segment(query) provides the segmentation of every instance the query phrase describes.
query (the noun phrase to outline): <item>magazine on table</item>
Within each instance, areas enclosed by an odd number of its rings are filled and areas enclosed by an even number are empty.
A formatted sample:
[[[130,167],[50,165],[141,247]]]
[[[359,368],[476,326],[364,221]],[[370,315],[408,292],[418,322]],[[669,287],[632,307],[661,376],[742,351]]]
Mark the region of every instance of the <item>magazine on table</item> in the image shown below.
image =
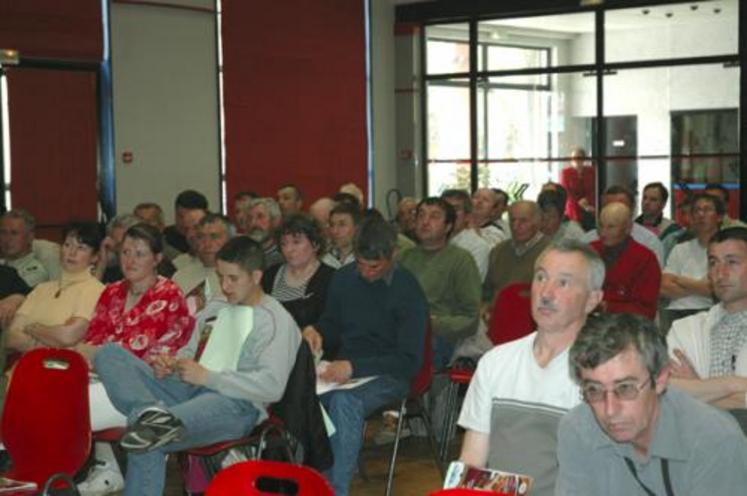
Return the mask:
[[[484,468],[476,468],[459,461],[454,461],[449,466],[445,480],[444,489],[457,488],[479,489],[504,496],[530,496],[533,480],[530,476]]]

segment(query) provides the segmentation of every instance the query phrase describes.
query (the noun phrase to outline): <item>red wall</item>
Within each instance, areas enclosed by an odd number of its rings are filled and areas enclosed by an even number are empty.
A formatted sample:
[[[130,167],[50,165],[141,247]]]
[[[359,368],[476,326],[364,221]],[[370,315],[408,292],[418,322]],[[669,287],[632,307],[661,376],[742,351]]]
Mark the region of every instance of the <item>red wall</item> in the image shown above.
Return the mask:
[[[365,46],[363,0],[294,0],[254,2],[239,0],[224,0],[222,14],[227,178],[229,198],[240,190],[253,190],[263,195],[273,196],[280,185],[290,182],[302,188],[307,205],[316,197],[334,194],[343,182],[353,181],[366,191]]]

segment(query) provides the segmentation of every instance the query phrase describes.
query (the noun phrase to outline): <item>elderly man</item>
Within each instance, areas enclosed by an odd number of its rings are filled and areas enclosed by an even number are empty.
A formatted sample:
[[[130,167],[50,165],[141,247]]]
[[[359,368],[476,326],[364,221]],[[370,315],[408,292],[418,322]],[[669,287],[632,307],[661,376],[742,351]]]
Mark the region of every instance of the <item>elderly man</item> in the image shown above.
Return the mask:
[[[49,279],[48,273],[41,261],[37,259],[33,252],[32,246],[34,238],[35,220],[27,211],[20,209],[14,209],[5,213],[0,220],[0,263],[15,269],[20,277],[31,287]]]
[[[414,241],[416,240],[415,231],[415,222],[417,205],[418,203],[416,199],[408,196],[409,197],[404,197],[399,201],[396,219],[400,234],[404,235]]]
[[[634,240],[646,247],[654,253],[656,257],[660,267],[664,267],[664,249],[662,243],[657,236],[640,224],[636,223],[632,223],[631,235]],[[631,221],[635,206],[635,201],[633,193],[626,187],[616,185],[608,187],[602,197],[602,207],[614,202],[626,204],[631,213]],[[600,238],[597,230],[593,230],[586,233],[584,240],[590,243]]]
[[[532,314],[537,326],[537,331],[518,340],[497,346],[482,357],[467,393],[458,423],[466,429],[460,459],[470,465],[510,471],[529,475],[535,478],[533,496],[547,496],[552,494],[557,468],[555,453],[557,425],[562,415],[580,402],[579,388],[571,379],[568,366],[568,350],[589,314],[601,300],[605,268],[597,254],[586,245],[574,240],[562,240],[547,248],[536,262],[531,291]]]
[[[194,190],[186,190],[179,193],[175,200],[175,224],[171,226],[166,227],[163,232],[165,241],[171,246],[182,253],[190,253],[194,255],[194,248],[189,242],[189,235],[207,211],[208,209],[208,202],[204,195]],[[175,263],[178,269],[181,265]]]
[[[277,202],[271,198],[257,198],[251,202],[249,206],[246,233],[247,236],[261,244],[263,248],[265,257],[266,268],[284,261],[275,240],[274,232],[280,225],[282,221],[282,214],[279,206]]]
[[[315,220],[322,229],[326,239],[330,241],[330,226],[331,220],[330,216],[332,211],[336,205],[335,201],[328,197],[321,197],[311,204],[309,208],[309,213]]]
[[[713,305],[712,286],[708,279],[708,264],[707,249],[710,239],[718,231],[724,211],[723,205],[717,197],[704,194],[694,196],[692,214],[692,226],[693,238],[675,245],[670,254],[662,274],[661,295],[671,300],[662,314],[666,314],[668,323],[709,308]],[[668,330],[669,325],[662,325],[662,330]]]
[[[714,292],[720,303],[705,311],[674,322],[668,337],[668,344],[674,359],[674,365],[671,383],[702,400],[727,409],[746,407],[747,381],[747,228],[733,227],[719,231],[711,239],[708,246],[708,276]]]
[[[550,243],[550,239],[543,235],[540,230],[541,222],[541,211],[535,202],[521,200],[513,203],[509,208],[509,216],[513,237],[500,243],[492,249],[489,259],[488,272],[483,285],[483,302],[488,306],[492,304],[497,294],[504,288],[510,284],[518,282],[529,283],[533,278],[535,260]]]
[[[641,494],[665,496],[715,494],[742,495],[747,485],[747,441],[733,419],[675,389],[666,390],[669,373],[666,342],[651,322],[639,316],[624,314],[606,314],[587,322],[569,352],[574,377],[581,387],[585,403],[575,408],[561,421],[558,433],[558,452],[559,470],[555,496],[603,495],[622,496]]]
[[[357,466],[358,456],[362,444],[365,418],[381,407],[406,396],[412,379],[422,365],[428,308],[422,289],[413,275],[395,263],[396,231],[390,224],[381,218],[371,217],[363,222],[355,239],[356,263],[344,266],[335,273],[329,286],[325,310],[317,325],[306,327],[302,333],[315,353],[323,352],[331,361],[320,374],[321,380],[343,384],[355,378],[374,377],[371,381],[351,389],[337,389],[320,396],[336,429],[336,433],[330,438],[334,457],[334,466],[328,474],[337,496],[347,496],[349,485]]]
[[[152,202],[144,202],[138,204],[133,210],[133,214],[143,222],[154,227],[160,231],[158,232],[163,232],[165,228],[164,218],[162,209],[159,204]],[[171,261],[177,258],[182,253],[169,244],[164,239],[163,254],[167,261]]]
[[[508,197],[502,190],[487,188],[480,188],[475,191],[472,196],[473,208],[471,219],[472,225],[480,230],[480,234],[493,246],[510,237],[510,231],[501,218],[506,209],[508,201]]]
[[[567,195],[564,188],[558,184],[552,183],[546,183],[538,197],[537,202],[542,214],[542,221],[540,229],[544,235],[555,241],[565,238],[578,239],[582,239],[585,233],[580,225],[576,222],[565,217],[564,211],[567,200]]]
[[[599,229],[600,239],[592,242],[591,247],[598,252],[604,261],[606,268],[606,277],[604,283],[604,296],[603,307],[606,311],[614,313],[631,312],[653,319],[656,314],[661,275],[658,263],[653,253],[631,237],[632,221],[630,210],[625,204],[614,202],[606,205],[600,214]]]
[[[469,220],[473,207],[471,199],[467,192],[463,190],[451,189],[443,192],[441,197],[454,208],[456,214],[449,239],[449,243],[459,247],[469,252],[472,256],[477,266],[480,276],[480,282],[484,281],[487,271],[489,254],[492,247],[483,237],[481,237],[475,228],[470,227]]]
[[[299,188],[293,184],[287,184],[278,189],[277,194],[277,201],[282,213],[283,218],[287,218],[289,216],[302,211],[303,201],[303,197]]]

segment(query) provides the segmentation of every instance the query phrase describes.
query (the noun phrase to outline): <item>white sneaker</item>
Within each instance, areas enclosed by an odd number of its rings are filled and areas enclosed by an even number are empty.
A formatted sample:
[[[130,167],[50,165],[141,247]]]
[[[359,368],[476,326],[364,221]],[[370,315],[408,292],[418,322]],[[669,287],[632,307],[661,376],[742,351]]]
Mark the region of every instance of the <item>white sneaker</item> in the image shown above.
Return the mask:
[[[78,490],[82,496],[103,496],[124,489],[124,479],[118,466],[109,462],[97,460],[94,467],[90,472],[86,480],[77,485]]]

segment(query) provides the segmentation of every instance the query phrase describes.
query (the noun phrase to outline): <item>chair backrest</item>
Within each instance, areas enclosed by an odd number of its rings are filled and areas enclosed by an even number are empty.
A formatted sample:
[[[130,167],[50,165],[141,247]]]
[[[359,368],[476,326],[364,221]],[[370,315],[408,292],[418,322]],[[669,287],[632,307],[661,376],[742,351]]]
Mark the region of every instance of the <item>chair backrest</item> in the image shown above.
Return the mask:
[[[531,313],[531,285],[527,283],[514,283],[505,287],[497,294],[492,313],[488,332],[488,336],[493,344],[499,344],[515,340],[528,334],[534,330],[535,326]]]
[[[458,488],[453,488],[451,489],[444,489],[433,492],[428,496],[484,496],[488,495],[497,496],[501,496],[502,492],[495,492],[483,490],[474,489]]]
[[[26,352],[18,362],[11,378],[2,419],[2,440],[13,462],[12,478],[36,482],[40,488],[51,475],[62,472],[72,476],[78,471],[89,455],[91,444],[88,389],[88,366],[81,355],[71,350],[42,348]]]
[[[316,471],[307,467],[286,463],[270,461],[248,461],[235,464],[218,473],[207,489],[206,496],[272,495],[273,494],[307,496],[332,496],[334,492],[326,480]]]
[[[415,397],[422,395],[429,389],[433,378],[433,356],[432,333],[432,326],[429,318],[426,322],[426,327],[424,341],[424,352],[422,365],[412,380],[410,390],[410,396]]]

